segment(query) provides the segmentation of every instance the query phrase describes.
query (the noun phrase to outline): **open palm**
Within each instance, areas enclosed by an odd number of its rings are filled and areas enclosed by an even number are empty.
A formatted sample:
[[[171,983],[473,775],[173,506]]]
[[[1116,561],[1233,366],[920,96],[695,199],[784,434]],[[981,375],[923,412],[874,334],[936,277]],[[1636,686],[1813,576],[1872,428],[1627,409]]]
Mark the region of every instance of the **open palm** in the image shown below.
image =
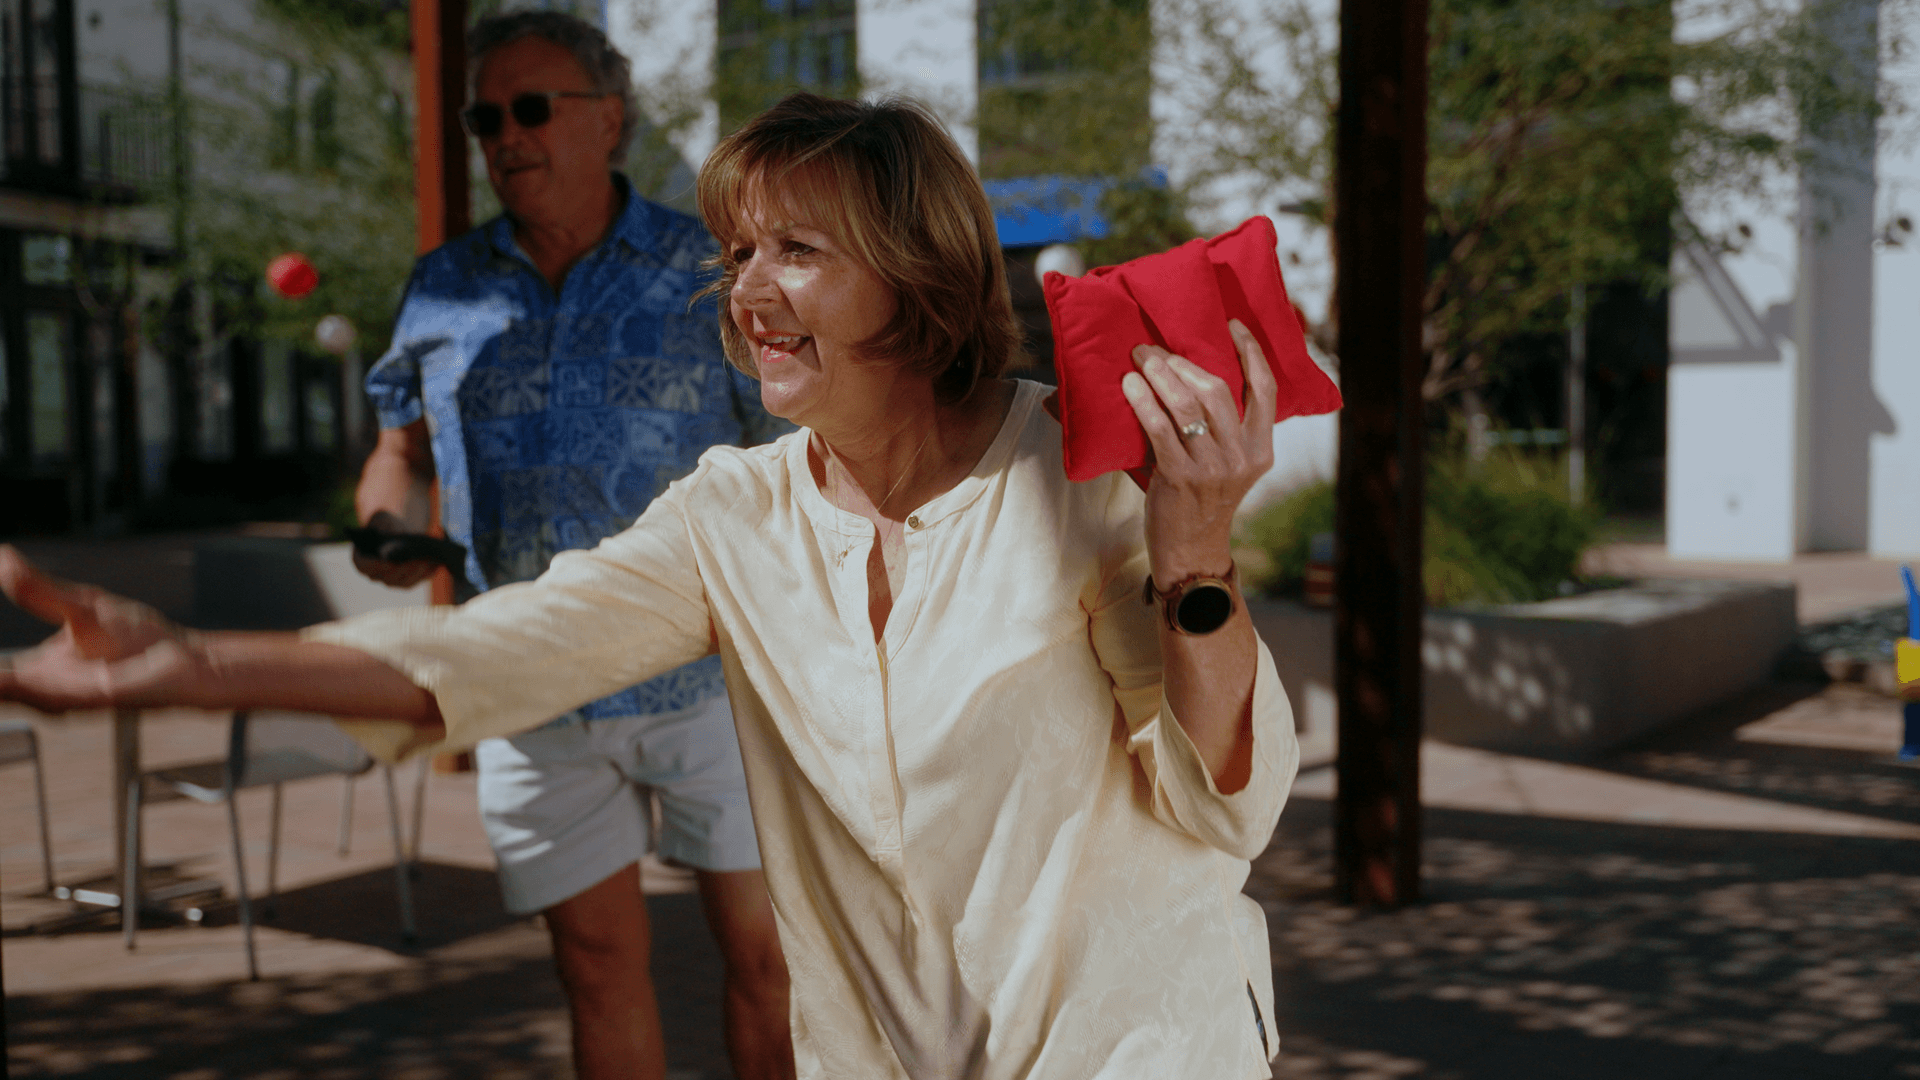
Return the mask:
[[[188,633],[148,606],[92,587],[63,581],[41,572],[10,545],[0,545],[0,590],[21,609],[61,628],[40,646],[15,656],[10,670],[0,669],[0,699],[14,700],[48,712],[148,703],[164,699],[177,701],[203,665]]]

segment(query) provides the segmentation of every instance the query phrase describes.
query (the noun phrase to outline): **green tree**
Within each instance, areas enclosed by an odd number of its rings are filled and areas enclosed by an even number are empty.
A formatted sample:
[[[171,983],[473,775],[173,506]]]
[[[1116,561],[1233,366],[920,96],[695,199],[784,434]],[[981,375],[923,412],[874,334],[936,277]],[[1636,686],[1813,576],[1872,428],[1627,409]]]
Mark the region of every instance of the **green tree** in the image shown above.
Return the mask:
[[[314,323],[324,314],[343,313],[358,327],[364,349],[383,345],[415,253],[410,62],[405,8],[355,0],[258,0],[251,30],[208,24],[198,30],[232,50],[220,59],[197,63],[191,73],[201,90],[191,102],[194,173],[187,197],[188,248],[182,271],[192,277],[228,285],[221,330],[311,344]],[[319,286],[302,300],[287,300],[257,286],[269,260],[286,250],[302,252],[319,270]]]
[[[979,98],[977,108],[981,175],[988,180],[1048,175],[1110,180],[1099,208],[1110,229],[1106,237],[1077,241],[1089,265],[1112,264],[1179,244],[1198,234],[1188,217],[1184,194],[1149,176],[1154,147],[1150,102],[1152,83],[1153,20],[1147,0],[982,0],[978,7]]]
[[[1758,0],[1711,0],[1682,7],[1690,26],[1715,29],[1676,41],[1671,7],[1662,0],[1435,0],[1431,10],[1428,183],[1431,266],[1425,301],[1428,400],[1438,402],[1485,384],[1503,341],[1565,325],[1566,299],[1577,284],[1631,281],[1653,290],[1665,283],[1669,230],[1677,208],[1765,190],[1770,182],[1807,160],[1810,147],[1797,133],[1868,123],[1894,102],[1894,88],[1853,77],[1864,67],[1859,48],[1825,31],[1831,13],[1819,3],[1792,10]],[[1160,26],[1173,37],[1165,86],[1205,123],[1163,134],[1190,168],[1189,197],[1202,204],[1224,191],[1293,206],[1332,228],[1332,122],[1337,103],[1337,31],[1330,18],[1301,0],[1281,0],[1252,12],[1220,0],[1171,0]],[[1318,334],[1330,352],[1337,346],[1337,311]]]

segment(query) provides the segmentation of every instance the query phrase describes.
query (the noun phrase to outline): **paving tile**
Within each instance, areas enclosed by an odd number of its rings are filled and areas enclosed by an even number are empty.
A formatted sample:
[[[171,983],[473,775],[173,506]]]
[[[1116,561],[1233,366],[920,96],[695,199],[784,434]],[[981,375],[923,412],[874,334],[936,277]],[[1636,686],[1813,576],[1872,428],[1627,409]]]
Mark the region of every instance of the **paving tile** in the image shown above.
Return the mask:
[[[431,774],[415,890],[421,939],[410,946],[400,940],[386,806],[376,773],[356,780],[349,855],[335,850],[343,781],[324,777],[285,788],[280,897],[275,918],[256,930],[263,983],[247,984],[237,915],[230,900],[209,906],[203,925],[146,926],[129,954],[112,914],[60,934],[29,934],[30,926],[72,909],[41,895],[30,773],[24,766],[0,771],[0,967],[6,985],[10,1077],[226,1078],[271,1076],[557,1078],[570,1075],[566,1015],[543,927],[502,910],[491,856],[475,812],[472,774]],[[728,1076],[720,1023],[720,962],[687,875],[649,860],[642,874],[655,924],[657,981],[670,1032],[670,1080],[720,1080]],[[113,840],[108,792],[110,723],[98,713],[62,720],[40,719],[58,876],[65,884],[108,871]],[[224,810],[177,799],[149,806],[145,827],[149,863],[234,884]],[[182,709],[153,715],[143,721],[143,750],[148,767],[215,756],[224,748],[226,718]],[[243,792],[240,803],[252,886],[263,891],[268,792]],[[402,801],[412,799],[411,768],[402,771]]]
[[[1277,1075],[1298,1080],[1614,1080],[1920,1080],[1920,843],[1920,776],[1871,759],[1890,722],[1887,702],[1839,686],[1810,695],[1802,689],[1682,723],[1630,752],[1573,765],[1430,745],[1424,750],[1426,902],[1393,912],[1359,913],[1332,900],[1332,769],[1302,775],[1269,850],[1253,866],[1247,889],[1265,908],[1273,936],[1282,1053]],[[333,850],[342,785],[328,779],[288,788],[282,905],[259,935],[264,982],[245,983],[231,905],[210,907],[206,926],[151,927],[130,956],[110,920],[55,936],[21,932],[66,906],[36,895],[39,861],[26,771],[0,769],[0,959],[7,987],[9,1076],[192,1080],[439,1077],[543,1080],[568,1076],[566,1017],[541,926],[501,912],[468,774],[431,778],[420,879],[422,940],[407,946],[396,933],[384,802],[372,777],[358,782],[349,855]],[[686,879],[646,868],[672,1080],[728,1077],[719,1025],[719,963]],[[113,835],[106,784],[111,727],[102,715],[37,721],[45,739],[57,871],[66,882],[107,870]],[[226,881],[231,876],[223,812],[178,801],[150,808],[150,861]],[[142,735],[148,765],[219,754],[224,718],[178,710],[148,718]],[[1804,614],[1882,589],[1880,566],[1796,561]],[[264,853],[264,798],[242,799],[254,864]],[[157,600],[179,605],[178,587],[156,580]]]

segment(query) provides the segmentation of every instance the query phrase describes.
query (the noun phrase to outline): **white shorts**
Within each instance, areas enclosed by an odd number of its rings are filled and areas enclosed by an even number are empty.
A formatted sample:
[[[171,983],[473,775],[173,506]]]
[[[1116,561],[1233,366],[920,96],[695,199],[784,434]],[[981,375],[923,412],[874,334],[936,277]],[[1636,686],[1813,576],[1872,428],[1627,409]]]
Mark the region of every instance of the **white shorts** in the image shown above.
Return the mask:
[[[653,849],[664,859],[699,869],[721,872],[758,869],[760,862],[730,706],[724,694],[686,709],[654,715],[578,722],[480,742],[476,748],[479,812],[497,858],[506,908],[519,915],[545,910],[586,890]],[[659,795],[663,828],[654,838],[649,791]]]

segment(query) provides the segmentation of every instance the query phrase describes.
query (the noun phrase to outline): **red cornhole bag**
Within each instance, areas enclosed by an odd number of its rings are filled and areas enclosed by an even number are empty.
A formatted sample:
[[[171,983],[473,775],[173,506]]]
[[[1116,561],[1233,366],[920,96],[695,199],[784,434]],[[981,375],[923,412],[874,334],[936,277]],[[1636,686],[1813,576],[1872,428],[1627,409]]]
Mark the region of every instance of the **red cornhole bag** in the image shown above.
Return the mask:
[[[1342,405],[1339,391],[1308,354],[1298,319],[1285,290],[1276,253],[1277,239],[1270,219],[1257,215],[1229,232],[1115,266],[1096,268],[1079,279],[1049,272],[1043,286],[1053,330],[1066,470],[1070,480],[1084,481],[1117,469],[1128,470],[1143,487],[1150,475],[1148,438],[1121,389],[1121,377],[1134,370],[1132,348],[1144,343],[1157,344],[1224,379],[1239,401],[1245,380],[1226,322],[1238,317],[1257,338],[1277,382],[1276,419],[1332,412]]]

